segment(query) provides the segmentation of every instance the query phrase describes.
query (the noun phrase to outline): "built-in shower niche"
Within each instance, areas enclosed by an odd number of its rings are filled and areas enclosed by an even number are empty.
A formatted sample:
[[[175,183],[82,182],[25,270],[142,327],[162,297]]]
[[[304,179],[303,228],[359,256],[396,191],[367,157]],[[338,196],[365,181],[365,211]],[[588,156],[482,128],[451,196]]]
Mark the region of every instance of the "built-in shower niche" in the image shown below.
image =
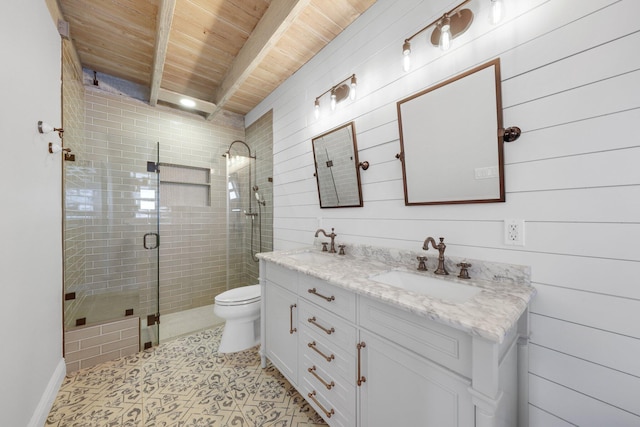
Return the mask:
[[[162,197],[162,204],[165,206],[211,206],[211,169],[174,164],[159,162],[160,182],[160,190]]]

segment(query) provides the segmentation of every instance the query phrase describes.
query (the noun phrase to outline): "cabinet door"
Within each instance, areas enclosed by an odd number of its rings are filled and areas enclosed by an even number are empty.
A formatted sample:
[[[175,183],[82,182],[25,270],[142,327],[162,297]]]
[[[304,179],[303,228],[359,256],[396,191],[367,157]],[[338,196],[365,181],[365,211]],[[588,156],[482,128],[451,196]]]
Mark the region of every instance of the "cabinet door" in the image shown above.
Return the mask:
[[[271,361],[287,378],[293,385],[297,385],[297,344],[298,340],[297,323],[297,296],[275,284],[267,281],[265,300],[265,354]]]
[[[360,350],[361,375],[367,379],[360,387],[361,406],[360,427],[414,426],[427,427],[469,427],[474,425],[474,409],[467,389],[470,385],[470,381],[384,339],[375,336],[365,331],[361,331],[361,340],[366,346]]]

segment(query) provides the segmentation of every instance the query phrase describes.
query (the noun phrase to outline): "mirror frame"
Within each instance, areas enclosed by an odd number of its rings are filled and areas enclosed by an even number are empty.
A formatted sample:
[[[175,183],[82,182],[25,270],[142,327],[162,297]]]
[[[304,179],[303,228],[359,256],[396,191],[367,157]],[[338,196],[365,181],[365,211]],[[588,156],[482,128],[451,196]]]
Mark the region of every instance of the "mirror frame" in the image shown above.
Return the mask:
[[[501,94],[500,59],[497,58],[486,63],[408,97],[397,102],[398,121],[400,134],[400,146],[401,150],[399,157],[402,162],[402,168],[405,202],[406,206],[415,205],[460,204],[501,202],[505,202],[504,169],[503,140],[501,135],[504,133],[503,126]],[[498,164],[498,183],[499,187],[497,197],[483,199],[479,198],[457,199],[453,195],[451,200],[409,200],[407,181],[408,179],[406,167],[405,156],[408,143],[429,144],[428,137],[419,141],[407,141],[405,134],[407,123],[403,125],[402,118],[402,106],[406,103],[427,96],[444,87],[490,67],[494,67],[495,85],[495,105],[496,111],[495,134],[497,149],[496,155]],[[450,109],[438,114],[458,116],[456,108],[458,104],[454,104]],[[424,130],[428,136],[427,120],[418,124],[412,123],[413,126],[419,126],[420,131]],[[425,181],[428,181],[428,160],[425,160]],[[442,161],[457,161],[462,153],[455,153],[456,158],[450,158]],[[455,136],[455,128],[446,134],[448,138]],[[492,127],[483,128],[485,133],[492,132]],[[463,93],[459,99],[465,99]],[[407,155],[411,156],[411,149]],[[459,121],[465,122],[464,118]],[[416,132],[412,130],[412,135]]]
[[[314,158],[314,163],[315,171],[314,175],[316,179],[320,208],[338,208],[359,207],[363,207],[363,201],[358,153],[355,127],[355,123],[351,121],[312,138],[312,150]],[[318,171],[318,160],[316,154],[316,140],[317,140],[346,128],[350,129],[352,140],[353,160],[353,166],[355,170],[355,174],[356,182],[353,184],[357,186],[359,204],[341,205],[327,205],[326,202],[323,204],[320,182],[320,175]]]

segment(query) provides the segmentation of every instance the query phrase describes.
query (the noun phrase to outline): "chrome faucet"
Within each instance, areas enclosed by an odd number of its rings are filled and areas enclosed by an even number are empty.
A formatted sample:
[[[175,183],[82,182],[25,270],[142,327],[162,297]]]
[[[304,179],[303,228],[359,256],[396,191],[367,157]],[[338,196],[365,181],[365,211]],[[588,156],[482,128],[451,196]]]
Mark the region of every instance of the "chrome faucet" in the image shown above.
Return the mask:
[[[440,275],[447,275],[449,274],[444,264],[445,259],[444,254],[446,247],[444,243],[444,237],[439,237],[440,243],[437,245],[433,237],[427,237],[423,245],[423,250],[429,250],[429,243],[431,243],[432,247],[438,250],[439,252],[437,269],[434,272],[435,274]]]
[[[334,232],[334,228],[332,228],[330,234],[327,234],[324,229],[318,229],[315,234],[316,239],[318,237],[320,233],[324,234],[325,237],[329,237],[331,239],[329,253],[336,253],[335,246],[335,237],[337,236]]]

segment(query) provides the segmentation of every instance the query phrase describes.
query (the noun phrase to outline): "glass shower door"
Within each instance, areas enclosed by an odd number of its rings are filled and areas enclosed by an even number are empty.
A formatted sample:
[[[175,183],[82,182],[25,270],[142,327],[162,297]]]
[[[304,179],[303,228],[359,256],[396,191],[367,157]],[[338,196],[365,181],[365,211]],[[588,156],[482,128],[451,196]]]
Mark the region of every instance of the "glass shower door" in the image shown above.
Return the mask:
[[[159,155],[160,147],[158,141],[150,149],[149,158],[153,160],[147,160],[147,176],[146,188],[140,187],[140,212],[147,217],[146,230],[142,236],[142,247],[145,252],[141,257],[144,261],[148,275],[146,285],[141,291],[140,298],[141,306],[141,327],[140,336],[141,348],[145,349],[159,344],[160,328],[159,294],[160,234],[160,184]]]
[[[140,319],[139,337],[140,349],[159,343],[159,297],[159,179],[158,172],[159,146],[158,142],[131,138],[123,136],[93,132],[86,139],[74,162],[65,162],[64,169],[65,218],[64,231],[65,332],[81,327],[103,324],[135,317]]]

